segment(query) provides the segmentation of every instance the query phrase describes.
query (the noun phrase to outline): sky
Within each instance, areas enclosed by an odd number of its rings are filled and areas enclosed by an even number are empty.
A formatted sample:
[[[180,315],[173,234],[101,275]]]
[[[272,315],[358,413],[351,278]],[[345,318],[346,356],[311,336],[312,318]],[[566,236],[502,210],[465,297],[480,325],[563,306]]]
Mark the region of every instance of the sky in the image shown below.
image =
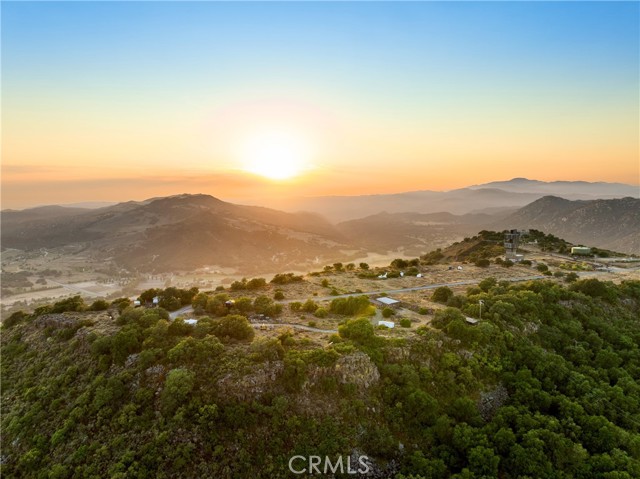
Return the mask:
[[[2,208],[95,201],[120,201],[183,193],[205,193],[232,201],[260,203],[264,198],[327,195],[351,195],[422,190],[445,190],[516,177],[544,180],[577,180],[640,183],[640,4],[636,2],[141,2],[1,2]]]

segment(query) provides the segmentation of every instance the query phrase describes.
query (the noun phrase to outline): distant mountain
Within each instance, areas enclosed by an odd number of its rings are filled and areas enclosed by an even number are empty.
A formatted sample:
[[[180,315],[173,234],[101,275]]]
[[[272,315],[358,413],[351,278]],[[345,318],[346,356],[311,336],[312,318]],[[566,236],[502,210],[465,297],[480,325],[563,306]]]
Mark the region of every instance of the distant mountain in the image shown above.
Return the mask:
[[[288,211],[308,211],[318,213],[333,221],[346,221],[373,215],[383,212],[392,213],[402,213],[409,212],[425,214],[445,211],[453,214],[460,215],[475,212],[503,212],[509,209],[517,209],[547,195],[553,195],[572,200],[612,199],[630,196],[636,198],[640,198],[640,189],[636,186],[614,183],[591,183],[580,181],[571,182],[567,181],[545,182],[520,178],[484,184],[444,192],[436,191],[417,191],[394,194],[351,196],[338,196],[295,198],[279,202],[271,202],[269,206]]]
[[[276,265],[280,268],[308,265],[316,258],[322,264],[345,257],[341,249],[352,247],[335,227],[317,215],[308,213],[291,214],[265,208],[234,205],[207,195],[181,195],[138,202],[129,202],[92,210],[57,207],[36,208],[22,211],[2,211],[2,247],[30,250],[44,248],[60,248],[72,245],[82,246],[82,254],[96,259],[113,260],[125,268],[146,271],[190,270],[207,265],[231,266],[245,270],[262,269],[269,265]]]
[[[486,225],[496,220],[496,216],[480,214],[455,215],[444,212],[427,214],[411,213],[390,213],[385,212],[359,219],[338,223],[337,227],[350,241],[367,250],[383,253],[388,251],[401,249],[405,254],[417,256],[424,253],[449,244],[453,241],[475,233]]]
[[[580,201],[571,201],[553,196],[546,196],[522,208],[494,225],[500,228],[534,228],[563,238],[573,243],[604,248],[627,253],[640,254],[640,199],[629,197],[617,199]]]
[[[333,221],[345,221],[377,214],[382,212],[395,213],[404,213],[408,212],[424,214],[436,213],[444,211],[459,215],[469,213],[474,210],[480,210],[488,208],[521,207],[539,198],[540,194],[507,192],[497,189],[491,189],[473,190],[465,188],[448,192],[426,191],[420,191],[381,195],[341,196],[302,198],[297,198],[281,202],[272,203],[269,205],[287,211],[308,211],[320,214]]]
[[[524,178],[516,178],[506,181],[498,181],[469,187],[469,189],[500,189],[504,191],[522,193],[532,193],[558,196],[569,199],[605,199],[627,197],[640,197],[640,187],[626,184],[618,183],[574,181],[559,181],[547,182],[536,180],[531,180]],[[585,196],[590,196],[594,198],[585,198]]]

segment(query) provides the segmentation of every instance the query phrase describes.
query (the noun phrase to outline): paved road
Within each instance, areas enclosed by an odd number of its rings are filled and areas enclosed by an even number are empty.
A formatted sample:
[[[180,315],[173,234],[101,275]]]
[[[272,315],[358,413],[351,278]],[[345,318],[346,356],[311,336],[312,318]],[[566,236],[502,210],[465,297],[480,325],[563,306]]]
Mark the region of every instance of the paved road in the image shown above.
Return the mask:
[[[349,293],[335,296],[313,297],[313,301],[328,301],[338,298],[342,298],[365,295],[390,294],[426,290],[435,289],[442,286],[447,286],[451,287],[477,284],[482,280],[466,280],[456,282],[431,284],[427,285],[397,289],[387,289],[372,291],[357,293]],[[518,282],[543,279],[548,279],[548,276],[543,276],[538,275],[533,276],[514,278],[507,278],[506,281],[513,282]],[[181,315],[190,313],[194,310],[190,306],[186,306],[170,314],[172,320]],[[299,298],[297,299],[288,299],[279,302],[283,304],[287,304],[298,301],[303,302],[309,298]]]
[[[193,308],[189,305],[179,309],[169,314],[171,320],[175,319],[179,316],[185,314],[193,312]]]
[[[104,296],[101,294],[99,294],[95,292],[77,287],[67,284],[62,283],[49,279],[48,281],[51,283],[55,284],[71,291],[76,292],[82,293],[92,297],[102,298]]]
[[[252,326],[256,329],[260,329],[261,326],[272,327],[280,327],[284,326],[293,327],[293,328],[312,332],[329,333],[337,333],[338,330],[321,329],[303,325],[290,323],[252,323]]]
[[[355,296],[365,295],[390,294],[426,290],[435,289],[439,287],[446,286],[452,287],[477,284],[482,280],[466,280],[464,281],[446,283],[439,283],[413,287],[396,289],[387,289],[372,291],[357,293],[349,293],[335,296],[313,297],[314,301],[325,301],[339,298],[343,298]],[[547,279],[550,277],[544,276],[527,276],[529,277],[515,278],[507,278],[506,281],[513,282],[517,282],[542,279]],[[297,301],[306,301],[307,297],[303,299],[292,299],[280,301],[283,303],[289,303]]]

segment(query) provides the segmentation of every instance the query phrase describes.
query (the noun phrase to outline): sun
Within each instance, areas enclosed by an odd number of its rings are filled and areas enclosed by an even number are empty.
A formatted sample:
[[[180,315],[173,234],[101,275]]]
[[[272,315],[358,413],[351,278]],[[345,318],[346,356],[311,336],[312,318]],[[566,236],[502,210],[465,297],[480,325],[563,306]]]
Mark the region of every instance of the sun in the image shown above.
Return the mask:
[[[300,175],[309,165],[310,158],[308,145],[302,136],[292,131],[280,130],[264,131],[252,135],[245,143],[241,155],[244,170],[272,180],[288,180]]]

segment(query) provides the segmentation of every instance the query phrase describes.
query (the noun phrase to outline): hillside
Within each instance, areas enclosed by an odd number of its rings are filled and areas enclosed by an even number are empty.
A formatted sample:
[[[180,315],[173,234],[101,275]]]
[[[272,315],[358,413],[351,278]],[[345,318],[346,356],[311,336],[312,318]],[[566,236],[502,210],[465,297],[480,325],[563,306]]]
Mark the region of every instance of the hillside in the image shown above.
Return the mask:
[[[304,333],[284,327],[271,330],[247,322],[251,310],[265,305],[256,291],[254,304],[237,301],[231,312],[224,306],[225,294],[193,294],[197,291],[175,291],[183,300],[207,308],[195,326],[173,319],[161,308],[131,308],[127,299],[91,306],[92,311],[77,297],[27,313],[16,313],[2,327],[2,477],[44,477],[184,478],[202,477],[270,479],[292,477],[289,467],[291,457],[315,455],[350,462],[370,475],[347,474],[345,464],[337,477],[420,478],[471,478],[640,477],[640,407],[640,281],[629,281],[616,285],[588,278],[566,287],[548,280],[510,285],[489,278],[450,299],[454,307],[439,306],[428,322],[404,335],[393,337],[357,313],[368,299],[332,301],[325,310],[339,333]],[[477,317],[479,300],[484,303],[481,323],[470,326],[464,317]],[[308,466],[303,460],[295,464],[299,470]]]
[[[640,199],[628,197],[617,199],[582,201],[572,201],[552,196],[546,196],[524,207],[496,224],[500,228],[534,228],[564,238],[572,243],[598,247],[632,254],[640,254]]]
[[[456,215],[444,212],[427,214],[411,213],[389,213],[385,212],[355,220],[346,221],[336,225],[337,229],[354,243],[370,251],[383,252],[400,249],[406,254],[418,256],[423,253],[448,244],[454,239],[462,238],[478,231],[481,227],[494,221],[499,215],[476,214]]]
[[[316,215],[307,213],[285,213],[265,208],[235,205],[207,195],[181,195],[172,197],[151,199],[143,202],[128,202],[94,210],[58,208],[49,208],[46,215],[30,210],[2,213],[2,247],[27,250],[60,248],[77,246],[83,255],[90,255],[93,259],[112,260],[125,268],[146,271],[190,270],[211,264],[249,269],[275,265],[282,268],[311,264],[317,257],[327,262],[345,256],[339,251],[347,246],[345,239],[332,225]]]

